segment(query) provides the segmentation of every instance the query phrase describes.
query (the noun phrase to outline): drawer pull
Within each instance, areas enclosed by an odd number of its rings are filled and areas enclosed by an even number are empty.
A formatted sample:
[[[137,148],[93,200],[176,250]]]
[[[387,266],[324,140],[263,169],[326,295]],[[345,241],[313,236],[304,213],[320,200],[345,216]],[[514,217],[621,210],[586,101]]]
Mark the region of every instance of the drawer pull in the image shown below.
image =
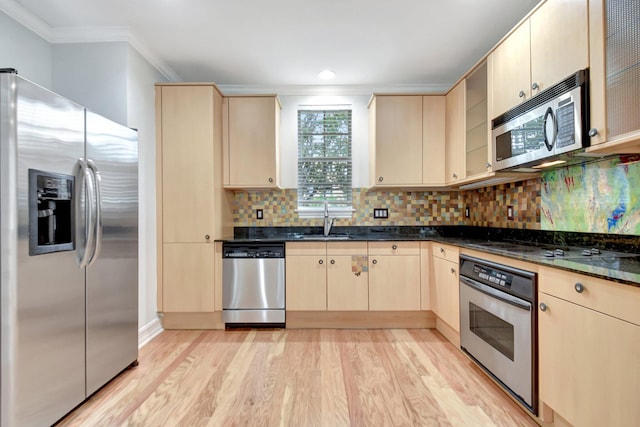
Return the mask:
[[[205,235],[205,239],[208,240],[210,239],[210,235],[206,234],[208,235]]]
[[[583,284],[578,282],[574,285],[575,291],[579,293],[583,293],[585,289]]]
[[[392,250],[397,250],[398,249],[397,245],[394,244],[392,247]]]
[[[440,249],[440,253],[444,253],[445,252],[444,248],[441,247]]]
[[[540,303],[539,306],[540,310],[543,312],[547,311],[548,306],[544,303]]]
[[[456,273],[456,271],[452,266],[451,271],[451,273],[454,274]]]
[[[332,265],[335,264],[335,260],[332,259],[330,262]]]
[[[321,266],[324,262],[321,258],[318,262]]]
[[[273,183],[273,181],[274,181],[272,177],[269,177],[268,180],[269,183]]]
[[[520,91],[518,95],[520,98],[524,98],[525,97],[525,93],[524,91]]]
[[[377,264],[377,260],[375,258],[373,261],[372,259],[372,264]]]

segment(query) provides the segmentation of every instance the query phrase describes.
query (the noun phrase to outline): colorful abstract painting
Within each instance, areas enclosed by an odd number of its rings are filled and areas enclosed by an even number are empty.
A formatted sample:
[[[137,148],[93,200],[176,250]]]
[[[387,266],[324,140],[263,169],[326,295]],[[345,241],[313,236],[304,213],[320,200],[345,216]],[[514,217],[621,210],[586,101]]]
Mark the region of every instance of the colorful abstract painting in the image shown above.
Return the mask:
[[[547,230],[604,233],[634,235],[640,235],[640,155],[622,155],[611,159],[553,170],[542,174],[541,191],[541,229]]]

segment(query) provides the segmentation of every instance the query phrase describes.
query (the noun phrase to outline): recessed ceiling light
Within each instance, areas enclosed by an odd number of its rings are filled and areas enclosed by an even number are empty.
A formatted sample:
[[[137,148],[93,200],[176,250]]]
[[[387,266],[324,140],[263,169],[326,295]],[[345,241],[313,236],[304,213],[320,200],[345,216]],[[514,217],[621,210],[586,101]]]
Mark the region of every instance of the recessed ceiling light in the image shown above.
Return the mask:
[[[336,73],[330,70],[326,69],[326,70],[321,71],[318,75],[319,78],[323,80],[330,80],[334,78]]]

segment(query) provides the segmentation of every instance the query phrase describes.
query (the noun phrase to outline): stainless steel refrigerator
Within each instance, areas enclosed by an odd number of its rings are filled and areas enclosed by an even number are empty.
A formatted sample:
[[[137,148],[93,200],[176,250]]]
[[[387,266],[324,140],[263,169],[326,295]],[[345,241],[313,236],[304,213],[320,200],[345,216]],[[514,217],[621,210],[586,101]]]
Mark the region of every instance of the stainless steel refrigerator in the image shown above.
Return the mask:
[[[99,116],[72,102],[22,78],[14,70],[1,70],[0,75],[0,268],[1,274],[0,335],[0,423],[2,427],[52,425],[124,369],[137,363],[138,351],[138,159],[137,132]]]

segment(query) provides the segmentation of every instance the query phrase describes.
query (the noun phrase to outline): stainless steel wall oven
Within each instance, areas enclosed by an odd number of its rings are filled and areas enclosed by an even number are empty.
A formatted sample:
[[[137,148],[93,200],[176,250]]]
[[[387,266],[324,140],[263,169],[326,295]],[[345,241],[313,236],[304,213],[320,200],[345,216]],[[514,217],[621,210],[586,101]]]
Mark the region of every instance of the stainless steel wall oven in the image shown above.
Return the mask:
[[[477,363],[530,411],[537,415],[537,345],[536,334],[537,322],[535,301],[537,278],[535,273],[530,272],[463,255],[460,260],[460,337],[462,350],[471,356]]]

